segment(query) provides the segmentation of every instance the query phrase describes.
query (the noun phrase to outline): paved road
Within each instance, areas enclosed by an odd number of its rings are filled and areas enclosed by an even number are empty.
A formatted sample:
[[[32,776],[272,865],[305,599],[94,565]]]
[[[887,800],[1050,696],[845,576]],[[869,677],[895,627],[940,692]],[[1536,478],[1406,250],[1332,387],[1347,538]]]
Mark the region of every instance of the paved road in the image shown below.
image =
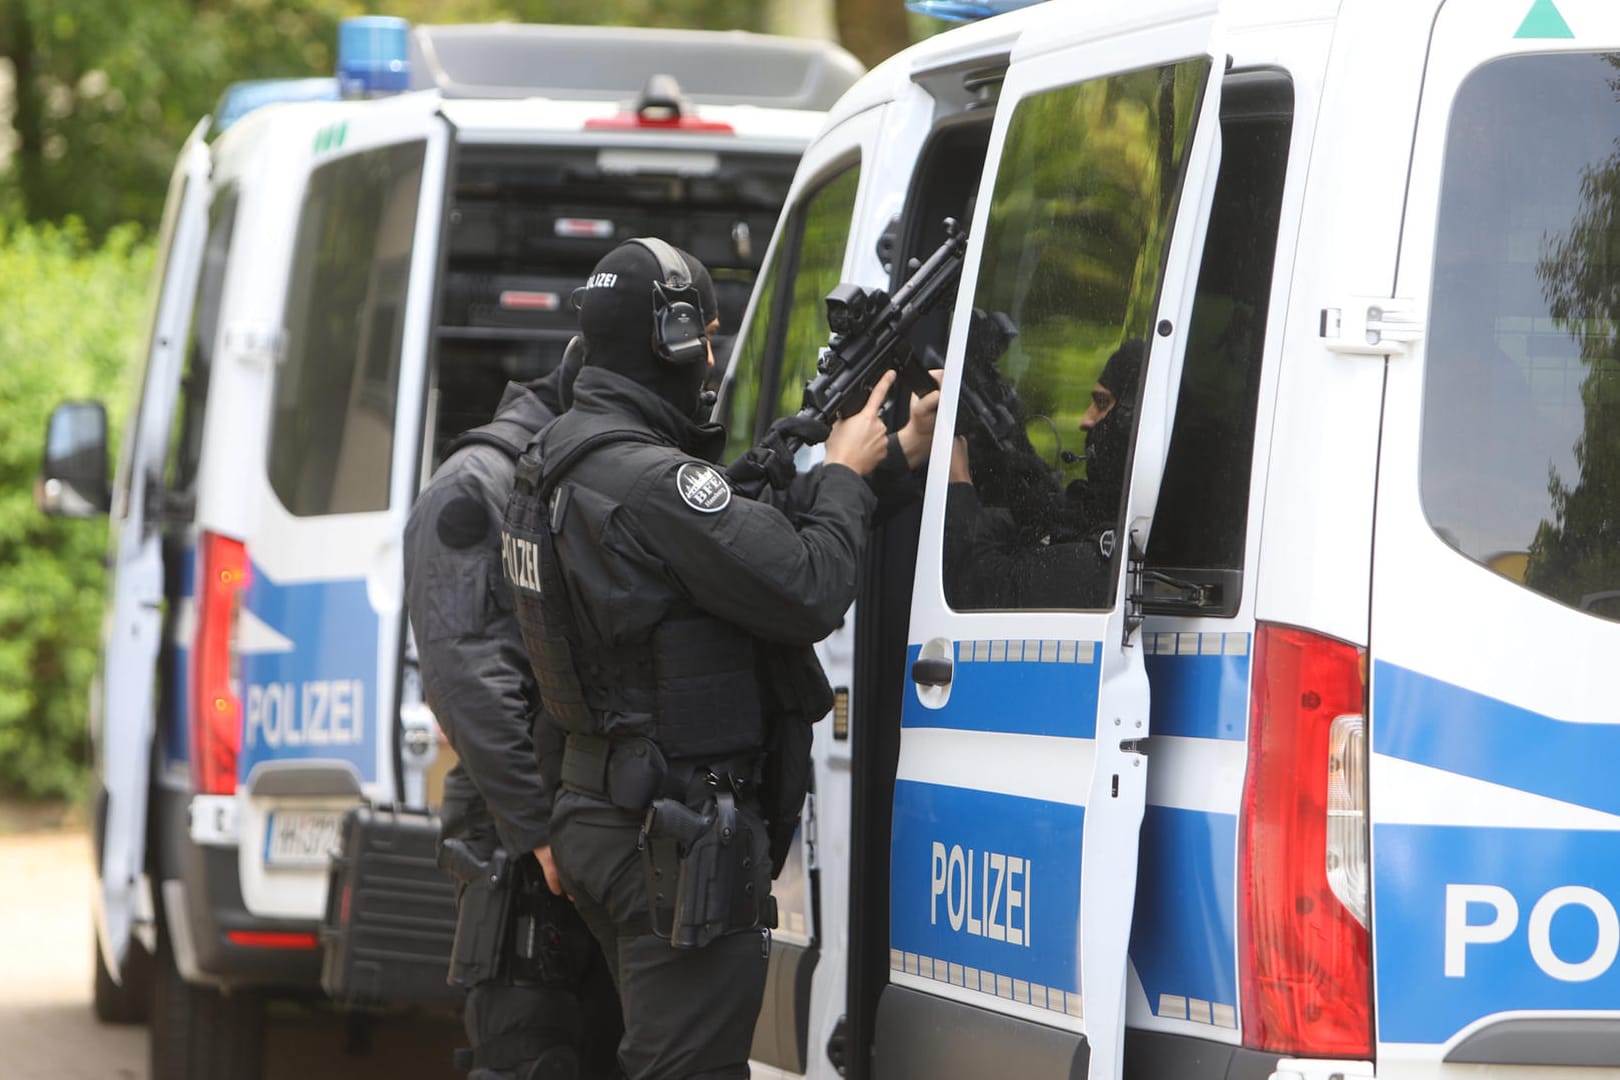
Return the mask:
[[[100,1025],[90,1009],[92,942],[89,896],[92,878],[85,835],[75,830],[0,836],[0,1080],[147,1080],[145,1028]],[[354,1056],[345,1051],[346,1024],[328,1013],[278,1005],[268,1031],[267,1080],[440,1080],[458,1076],[447,1062],[460,1033],[452,1018],[387,1019],[374,1025],[371,1052]]]

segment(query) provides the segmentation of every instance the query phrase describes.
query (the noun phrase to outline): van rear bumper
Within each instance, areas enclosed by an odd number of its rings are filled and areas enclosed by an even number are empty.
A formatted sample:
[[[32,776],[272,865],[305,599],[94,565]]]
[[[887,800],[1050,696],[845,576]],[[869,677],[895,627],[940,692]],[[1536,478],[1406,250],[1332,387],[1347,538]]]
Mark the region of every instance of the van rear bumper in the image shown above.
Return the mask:
[[[239,884],[238,851],[234,846],[200,845],[191,839],[188,821],[189,793],[162,789],[157,795],[162,907],[183,973],[220,986],[278,988],[319,994],[322,953],[318,945],[318,920],[268,919],[247,912]],[[245,945],[231,939],[231,934],[308,935],[309,947],[289,949],[285,937],[258,938],[275,945]]]
[[[1127,1028],[1123,1076],[1127,1080],[1157,1080],[1163,1076],[1187,1080],[1271,1080],[1279,1062],[1279,1055],[1188,1036]]]

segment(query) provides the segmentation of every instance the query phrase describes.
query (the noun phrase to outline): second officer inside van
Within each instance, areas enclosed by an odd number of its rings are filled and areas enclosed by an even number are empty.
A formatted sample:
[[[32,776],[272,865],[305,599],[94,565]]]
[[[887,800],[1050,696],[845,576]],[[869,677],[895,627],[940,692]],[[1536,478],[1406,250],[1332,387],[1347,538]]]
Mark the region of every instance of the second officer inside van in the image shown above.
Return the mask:
[[[894,378],[885,375],[862,411],[830,429],[824,463],[760,501],[736,495],[716,463],[726,437],[720,425],[704,423],[703,383],[713,358],[687,255],[657,239],[628,240],[601,259],[578,298],[586,354],[570,411],[542,433],[520,462],[505,539],[517,552],[514,597],[551,721],[567,732],[562,783],[551,821],[551,841],[562,882],[602,945],[626,1008],[619,1062],[629,1080],[746,1078],[752,1033],[764,990],[773,909],[770,818],[799,812],[773,790],[781,771],[766,767],[767,746],[784,722],[804,729],[830,707],[830,693],[810,646],[836,628],[854,597],[860,559],[877,499],[865,479],[903,448],[926,444],[933,410],[925,409],[895,441],[877,412]],[[808,735],[794,745],[808,767]]]

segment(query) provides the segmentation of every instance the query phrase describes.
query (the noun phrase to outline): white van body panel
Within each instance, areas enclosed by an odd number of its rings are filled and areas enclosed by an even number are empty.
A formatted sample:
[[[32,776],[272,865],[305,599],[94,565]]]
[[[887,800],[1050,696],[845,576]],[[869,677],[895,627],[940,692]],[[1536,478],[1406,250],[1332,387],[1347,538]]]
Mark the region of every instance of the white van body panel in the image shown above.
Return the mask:
[[[448,129],[439,118],[436,94],[413,94],[382,102],[307,106],[267,111],[274,130],[253,142],[254,154],[283,173],[274,182],[248,189],[277,204],[242,207],[243,224],[265,231],[239,239],[260,256],[228,282],[221,321],[220,363],[232,373],[221,380],[204,436],[247,445],[245,452],[207,457],[198,510],[199,525],[244,538],[254,570],[243,621],[258,633],[241,641],[245,711],[238,786],[239,860],[243,900],[249,912],[265,917],[318,918],[325,907],[325,863],[268,864],[270,830],[277,812],[342,814],[353,796],[287,800],[257,795],[252,778],[258,766],[292,760],[337,761],[358,775],[365,798],[390,802],[396,789],[392,706],[402,611],[400,538],[417,476],[417,441],[406,436],[420,412]],[[301,518],[289,513],[270,484],[267,468],[272,390],[285,335],[286,284],[298,233],[284,223],[297,220],[309,173],[336,158],[413,140],[427,144],[418,202],[389,211],[415,219],[398,227],[417,239],[411,252],[398,397],[390,413],[401,434],[393,439],[387,510]],[[323,152],[316,141],[339,133],[341,141]],[[328,639],[327,629],[340,627],[340,639]]]
[[[170,239],[168,257],[154,300],[136,420],[127,425],[119,462],[124,503],[112,510],[112,602],[103,626],[106,667],[92,692],[103,696],[92,710],[97,769],[104,791],[99,880],[91,902],[104,965],[118,979],[135,923],[152,915],[146,890],[148,794],[153,766],[155,666],[160,649],[163,619],[164,574],[159,523],[152,518],[156,503],[147,490],[161,477],[182,357],[207,225],[209,159],[201,123],[185,143],[174,171],[165,216]]]
[[[941,591],[941,548],[956,415],[974,294],[998,176],[988,165],[980,186],[955,312],[925,497],[910,622],[908,661],[936,656],[953,663],[964,686],[906,687],[895,801],[890,983],[1082,1034],[1090,1048],[1090,1077],[1119,1077],[1123,1065],[1128,945],[1136,877],[1137,838],[1146,797],[1148,768],[1132,741],[1148,737],[1149,701],[1142,649],[1120,601],[1112,611],[956,612]],[[989,142],[988,163],[1001,161],[1013,113],[1027,96],[1100,76],[1202,55],[1221,56],[1212,4],[1174,1],[1025,32],[1013,48]],[[1151,341],[1125,526],[1143,544],[1148,537],[1179,379],[1180,342],[1172,328],[1186,325],[1191,298],[1186,275],[1195,275],[1219,157],[1219,62],[1211,64],[1166,258],[1158,332]],[[1007,850],[1024,816],[1032,819],[1018,859],[1008,854],[1009,874],[1026,874],[1020,886],[1008,885],[1008,904],[1024,908],[1022,928],[1008,909],[1003,941],[1035,949],[1033,917],[1043,920],[1039,962],[1019,960],[947,933],[916,876],[930,858],[957,860],[962,849]],[[1076,711],[1066,717],[1018,718],[1019,703],[1053,702],[1064,695]],[[1054,682],[1037,672],[1052,664],[1080,675]],[[1044,889],[1038,910],[1032,901],[1037,864]],[[1079,873],[1060,866],[1078,846]],[[1047,14],[1060,18],[1078,9],[1055,3]],[[1155,22],[1167,28],[1152,37],[1135,31]],[[959,980],[961,967],[976,969],[972,986]],[[964,922],[953,907],[949,927],[960,932]],[[962,706],[946,714],[953,695]]]
[[[1431,331],[1404,359],[1391,359],[1384,401],[1372,591],[1372,857],[1378,1077],[1424,1078],[1487,1073],[1513,1078],[1613,1075],[1615,1071],[1513,1063],[1590,1061],[1592,1049],[1620,1041],[1618,985],[1620,808],[1613,797],[1613,748],[1619,744],[1620,626],[1477,561],[1480,542],[1511,549],[1539,545],[1521,517],[1523,477],[1482,469],[1467,492],[1446,490],[1448,473],[1437,473],[1430,493],[1423,466],[1446,432],[1424,408],[1464,341],[1456,310],[1425,311]],[[1561,1],[1535,25],[1524,4],[1495,0],[1462,5],[1451,0],[1435,18],[1418,111],[1395,294],[1439,302],[1442,286],[1437,246],[1447,242],[1442,191],[1454,191],[1461,162],[1446,159],[1465,85],[1500,57],[1610,52],[1620,45],[1620,19],[1611,5]],[[1528,365],[1521,375],[1485,355],[1475,362],[1481,385],[1512,381],[1523,418],[1502,415],[1503,430],[1528,429],[1518,455],[1536,461],[1539,412],[1569,406],[1578,327],[1543,317],[1526,327],[1505,295],[1493,328],[1497,354]],[[1498,230],[1517,243],[1506,255],[1517,264],[1547,257],[1556,236],[1547,224],[1582,214],[1603,173],[1573,174],[1569,146],[1554,138],[1541,182],[1544,202]],[[1488,537],[1483,515],[1479,535],[1443,539],[1440,529],[1459,493],[1477,506],[1498,508],[1507,530]],[[1579,446],[1552,449],[1564,484],[1581,474]],[[1587,427],[1587,467],[1601,470],[1602,444]],[[1501,435],[1480,450],[1499,453]],[[1503,257],[1483,248],[1477,258]]]
[[[1142,632],[1155,715],[1139,886],[1123,1002],[1131,1029],[1237,1048],[1244,1044],[1241,847],[1254,643],[1259,623],[1296,628],[1364,651],[1372,752],[1369,789],[1374,1055],[1365,1061],[1276,1053],[1275,1080],[1584,1077],[1615,1074],[1619,1066],[1559,1067],[1558,1024],[1588,1024],[1584,1039],[1614,1032],[1620,893],[1613,875],[1620,807],[1580,761],[1540,747],[1533,731],[1611,767],[1620,626],[1564,605],[1458,555],[1425,517],[1420,481],[1422,408],[1440,182],[1453,101],[1466,79],[1494,57],[1540,53],[1611,53],[1620,45],[1620,16],[1596,0],[1454,0],[1229,4],[1219,6],[1230,70],[1280,69],[1293,87],[1292,116],[1258,390],[1241,588],[1233,611],[1217,617],[1149,615]],[[888,222],[904,210],[933,120],[930,72],[957,74],[1011,52],[1001,109],[1019,95],[1031,66],[1112,21],[1162,40],[1177,18],[1158,6],[1115,13],[1055,0],[944,34],[893,57],[844,97],[834,116],[884,111],[883,180],[863,179],[845,270],[857,284],[888,284],[873,247]],[[1077,799],[1059,772],[1092,766],[1064,745],[1013,746],[985,737],[904,728],[898,778],[1027,798]],[[928,589],[937,581],[942,513],[931,497],[921,526],[909,656],[935,637],[954,647],[953,618],[984,623],[971,639],[1062,637],[1051,613],[956,616]],[[1013,997],[967,993],[958,965],[904,952],[897,869],[891,983],[1054,1026],[1088,1031],[1095,1014],[1088,995],[1084,1020],[1052,1016]],[[1195,685],[1180,665],[1196,660],[1220,669],[1218,714],[1231,731],[1160,730],[1160,690]],[[1196,816],[1216,839],[1191,863],[1160,851],[1164,815]],[[928,478],[930,492],[945,486],[959,380],[947,375]],[[826,790],[819,802],[822,889],[836,889],[831,823],[844,813]],[[1371,304],[1398,315],[1383,352],[1356,340]],[[1176,949],[1178,970],[1221,985],[1224,1000],[1165,984],[1165,951]],[[1464,1056],[1501,1032],[1531,1032],[1517,1043],[1523,1061]],[[962,367],[966,303],[958,303],[946,369]],[[818,784],[848,756],[817,738]],[[980,187],[974,234],[984,229],[993,178]],[[890,1047],[875,1075],[909,1075]],[[999,115],[988,158],[993,173],[1006,123]],[[1545,767],[1540,782],[1508,775],[1532,762]],[[835,686],[850,682],[850,668],[828,667]],[[1415,701],[1433,732],[1410,723]],[[962,280],[977,274],[976,243]],[[835,948],[840,929],[828,926],[824,946]],[[1175,404],[1159,417],[1167,435]]]

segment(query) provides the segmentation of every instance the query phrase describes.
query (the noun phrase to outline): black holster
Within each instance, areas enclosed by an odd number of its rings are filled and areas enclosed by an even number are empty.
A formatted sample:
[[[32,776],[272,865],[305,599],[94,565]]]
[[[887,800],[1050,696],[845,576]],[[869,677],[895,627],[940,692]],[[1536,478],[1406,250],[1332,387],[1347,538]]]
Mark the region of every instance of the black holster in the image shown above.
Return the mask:
[[[589,965],[591,945],[586,934],[566,932],[569,901],[551,893],[532,853],[513,859],[497,848],[488,860],[480,860],[463,841],[453,838],[440,841],[439,864],[462,886],[448,982],[467,989],[498,978],[513,986],[572,988]]]
[[[447,981],[454,986],[470,988],[495,978],[500,974],[512,903],[512,892],[509,886],[510,864],[505,852],[497,849],[488,860],[481,860],[462,839],[447,838],[440,841],[438,863],[459,885],[457,920]]]
[[[648,893],[649,912],[654,933],[669,940],[674,948],[702,948],[723,934],[776,924],[774,899],[769,894],[769,855],[763,823],[751,809],[738,806],[732,792],[722,790],[712,795],[700,812],[675,799],[656,799],[648,809],[639,841]]]

